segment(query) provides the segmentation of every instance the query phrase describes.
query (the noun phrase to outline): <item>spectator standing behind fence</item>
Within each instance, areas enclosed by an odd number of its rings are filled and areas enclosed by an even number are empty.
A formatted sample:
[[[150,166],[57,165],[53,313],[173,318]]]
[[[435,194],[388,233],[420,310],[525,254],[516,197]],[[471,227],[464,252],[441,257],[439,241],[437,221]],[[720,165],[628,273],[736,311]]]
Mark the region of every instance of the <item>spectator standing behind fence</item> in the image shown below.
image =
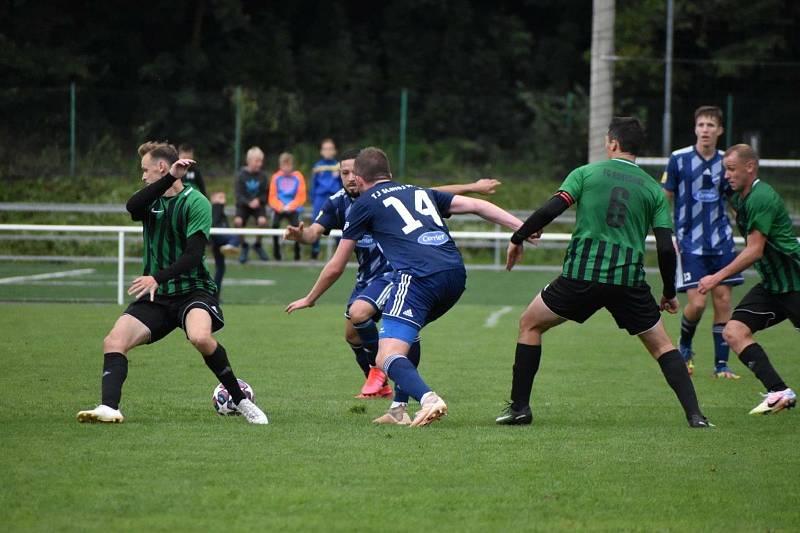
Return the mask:
[[[236,202],[236,215],[233,224],[238,228],[244,227],[250,217],[255,218],[258,228],[267,228],[267,219],[265,203],[267,194],[267,178],[262,169],[264,157],[263,151],[258,147],[251,147],[246,153],[246,166],[241,169],[237,178],[235,186]],[[243,235],[240,239],[241,249],[239,261],[242,265],[248,261],[249,247]],[[261,260],[268,261],[268,255],[261,245],[262,236],[256,236],[254,249]]]
[[[316,162],[312,169],[312,222],[318,216],[326,200],[342,188],[342,183],[340,175],[340,164],[336,159],[337,151],[334,141],[329,138],[321,140],[320,153],[322,159]],[[311,258],[317,260],[320,250],[320,242],[318,238],[312,245]]]
[[[215,269],[214,280],[217,287],[217,299],[221,302],[220,294],[222,289],[222,284],[226,268],[226,255],[235,255],[239,253],[238,240],[234,235],[211,235],[211,242],[213,255],[215,262]],[[212,227],[225,228],[229,228],[229,222],[225,213],[226,195],[224,192],[215,192],[211,194],[212,222]]]
[[[208,196],[202,175],[195,162],[188,170],[182,179],[184,186],[191,185],[205,196]],[[187,159],[196,160],[193,146],[187,143],[184,143],[179,145],[179,159]]]
[[[284,152],[279,157],[279,169],[271,178],[269,190],[269,204],[274,212],[272,219],[272,228],[279,228],[281,219],[287,219],[292,226],[299,226],[299,216],[307,197],[305,179],[302,173],[294,168],[294,157],[289,153]],[[275,260],[282,260],[279,237],[273,236],[273,253]],[[300,259],[300,242],[294,242],[294,258],[296,262]]]

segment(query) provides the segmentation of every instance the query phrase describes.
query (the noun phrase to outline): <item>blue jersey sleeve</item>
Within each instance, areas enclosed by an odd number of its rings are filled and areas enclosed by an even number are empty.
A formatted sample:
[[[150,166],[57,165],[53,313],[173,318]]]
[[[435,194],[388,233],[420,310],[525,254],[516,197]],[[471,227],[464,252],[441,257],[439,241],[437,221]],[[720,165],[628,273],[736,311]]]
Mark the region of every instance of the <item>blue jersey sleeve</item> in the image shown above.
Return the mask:
[[[324,233],[328,235],[332,229],[341,229],[342,225],[341,218],[338,216],[337,209],[331,198],[328,198],[323,205],[318,214],[314,222],[322,225],[325,230]]]
[[[369,232],[372,218],[371,213],[366,201],[356,201],[352,206],[348,214],[344,225],[342,237],[344,239],[359,241],[365,234]]]
[[[677,191],[678,187],[678,180],[679,176],[678,173],[677,158],[675,155],[671,155],[661,180],[663,188],[673,193]]]
[[[432,198],[440,214],[445,217],[451,216],[450,207],[455,194],[429,189],[428,192],[433,198]]]

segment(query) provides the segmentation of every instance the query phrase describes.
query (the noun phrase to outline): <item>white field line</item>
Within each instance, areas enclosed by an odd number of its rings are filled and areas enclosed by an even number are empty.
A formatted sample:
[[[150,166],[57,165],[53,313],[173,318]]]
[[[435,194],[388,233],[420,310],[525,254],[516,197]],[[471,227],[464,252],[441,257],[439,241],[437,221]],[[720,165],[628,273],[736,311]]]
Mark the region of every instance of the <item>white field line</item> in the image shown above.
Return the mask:
[[[491,328],[495,327],[498,323],[501,317],[506,314],[512,311],[513,308],[510,306],[505,306],[490,314],[486,320],[484,327]]]
[[[18,282],[21,284],[39,286],[116,286],[118,281],[105,280],[89,281],[67,280],[44,280],[46,281]],[[275,280],[261,279],[230,279],[223,282],[223,286],[272,286],[276,285]],[[132,282],[132,279],[127,282]]]
[[[74,270],[64,271],[22,276],[0,278],[0,284],[17,284],[31,281],[46,280],[51,279],[85,275],[94,273],[96,269],[78,269]]]

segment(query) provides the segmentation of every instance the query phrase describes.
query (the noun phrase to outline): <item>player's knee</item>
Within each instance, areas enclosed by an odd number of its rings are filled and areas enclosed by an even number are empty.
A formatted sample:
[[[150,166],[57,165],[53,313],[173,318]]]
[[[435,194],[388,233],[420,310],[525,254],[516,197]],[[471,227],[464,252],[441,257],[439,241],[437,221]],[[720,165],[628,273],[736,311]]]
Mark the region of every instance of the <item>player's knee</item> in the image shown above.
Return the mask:
[[[519,321],[519,331],[522,333],[543,333],[544,330],[537,320],[533,317],[523,314]]]
[[[727,323],[723,331],[723,338],[728,345],[736,351],[736,346],[738,345],[750,335],[750,331],[748,327],[741,322],[734,320],[727,321]]]
[[[372,318],[373,312],[373,308],[369,305],[359,305],[355,304],[350,307],[349,311],[350,321],[354,324],[359,324],[364,322]]]
[[[210,346],[214,344],[214,340],[210,333],[204,332],[190,332],[187,336],[191,344],[197,349],[202,352],[207,351]]]
[[[113,330],[107,334],[103,341],[103,349],[104,353],[126,353],[129,348],[126,344],[125,339]]]

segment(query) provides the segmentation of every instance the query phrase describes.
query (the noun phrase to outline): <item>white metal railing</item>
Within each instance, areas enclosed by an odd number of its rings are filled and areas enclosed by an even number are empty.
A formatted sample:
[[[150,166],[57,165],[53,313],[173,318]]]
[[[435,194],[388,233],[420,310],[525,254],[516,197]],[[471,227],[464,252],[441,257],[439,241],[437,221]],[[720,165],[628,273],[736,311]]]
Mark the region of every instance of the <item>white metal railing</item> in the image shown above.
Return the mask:
[[[109,233],[117,235],[117,304],[122,305],[124,301],[125,241],[125,235],[130,234],[137,235],[142,233],[142,226],[105,226],[69,225],[11,224],[0,224],[0,231],[64,232],[71,233]],[[455,239],[476,240],[490,240],[495,241],[495,261],[499,261],[502,241],[508,241],[512,233],[500,231],[483,232],[469,231],[450,231],[451,236]],[[211,228],[211,235],[244,235],[283,236],[284,229],[229,228]],[[540,239],[546,242],[568,242],[572,234],[564,233],[546,233]],[[341,237],[341,231],[334,229],[329,236],[329,247],[333,238]],[[734,241],[741,245],[745,241],[740,237],[736,237]],[[654,242],[654,236],[647,236],[647,242]]]

